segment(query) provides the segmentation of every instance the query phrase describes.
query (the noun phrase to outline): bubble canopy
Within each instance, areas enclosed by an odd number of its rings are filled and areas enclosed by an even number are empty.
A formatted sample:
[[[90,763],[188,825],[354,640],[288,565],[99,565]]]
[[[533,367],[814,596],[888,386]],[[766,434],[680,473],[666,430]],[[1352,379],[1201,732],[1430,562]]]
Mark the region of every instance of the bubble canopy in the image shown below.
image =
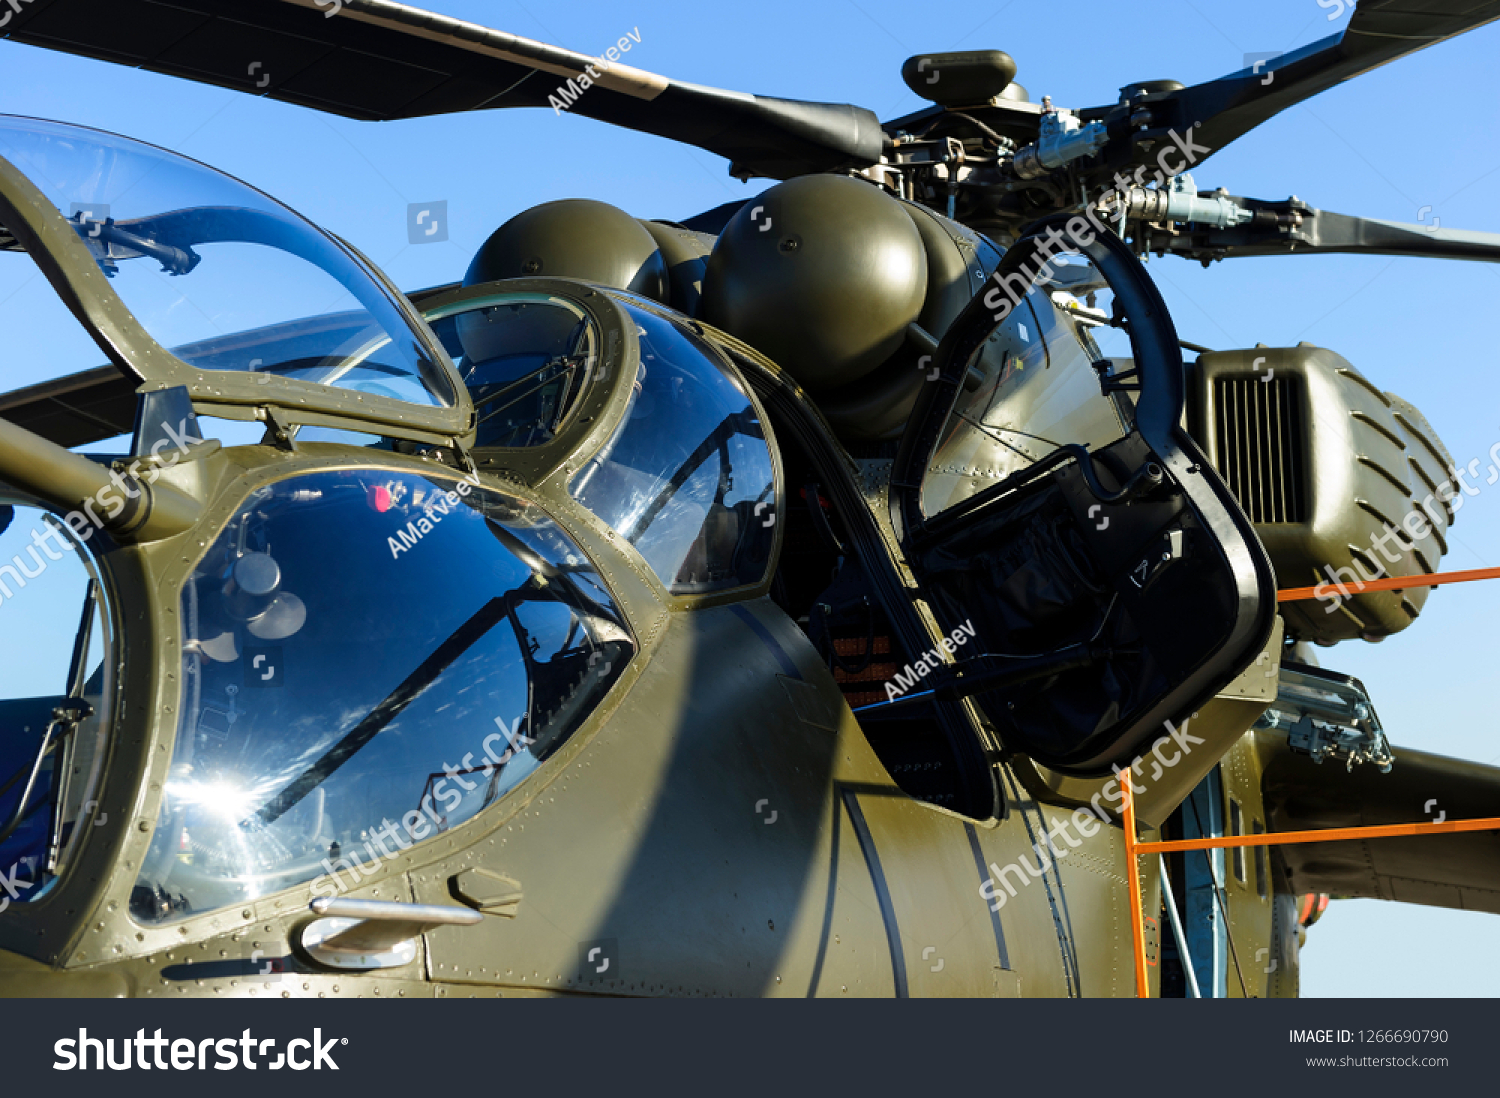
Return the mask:
[[[418,314],[361,255],[282,204],[228,175],[169,151],[99,131],[34,119],[0,115],[0,247],[36,253],[38,263],[111,357],[141,379],[188,385],[196,398],[261,404],[277,389],[298,391],[304,406],[451,430],[468,426],[468,400],[451,362]]]

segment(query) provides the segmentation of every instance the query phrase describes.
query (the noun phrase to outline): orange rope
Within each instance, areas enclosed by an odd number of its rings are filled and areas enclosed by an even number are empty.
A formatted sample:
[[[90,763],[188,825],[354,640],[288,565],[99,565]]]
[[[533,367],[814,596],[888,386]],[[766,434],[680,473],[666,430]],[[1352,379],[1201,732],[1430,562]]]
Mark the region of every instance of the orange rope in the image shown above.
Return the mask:
[[[1185,840],[1139,842],[1135,835],[1135,818],[1129,780],[1122,784],[1122,809],[1131,903],[1137,994],[1138,998],[1148,997],[1146,977],[1144,926],[1140,906],[1138,857],[1142,854],[1160,854],[1179,851],[1277,845],[1445,833],[1455,833],[1500,830],[1500,818],[1397,824]]]
[[[1182,840],[1129,843],[1138,854],[1307,843],[1428,834],[1500,830],[1500,818],[1413,823],[1328,829]]]
[[[1122,807],[1133,925],[1137,997],[1148,997],[1145,955],[1144,927],[1140,903],[1138,857],[1142,854],[1162,854],[1181,851],[1252,847],[1444,833],[1455,833],[1500,830],[1500,818],[1386,825],[1170,841],[1140,842],[1136,838],[1134,810],[1129,781],[1122,784]],[[1309,587],[1277,591],[1278,603],[1328,597],[1331,591],[1343,596],[1369,591],[1387,591],[1500,578],[1500,568],[1480,569],[1361,581],[1356,579],[1353,589],[1331,581]]]
[[[1128,884],[1134,945],[1134,966],[1137,998],[1148,998],[1149,994],[1144,935],[1144,925],[1138,856],[1140,845],[1137,840],[1131,782],[1127,779],[1121,786],[1123,794],[1122,812],[1125,835]]]
[[[1466,582],[1500,577],[1500,568],[1481,569],[1368,580],[1356,580],[1349,586],[1329,581],[1310,587],[1280,590],[1277,594],[1277,602],[1299,601],[1307,599],[1332,597],[1334,592],[1345,597],[1363,592],[1396,590],[1421,587],[1436,587],[1444,584]]]

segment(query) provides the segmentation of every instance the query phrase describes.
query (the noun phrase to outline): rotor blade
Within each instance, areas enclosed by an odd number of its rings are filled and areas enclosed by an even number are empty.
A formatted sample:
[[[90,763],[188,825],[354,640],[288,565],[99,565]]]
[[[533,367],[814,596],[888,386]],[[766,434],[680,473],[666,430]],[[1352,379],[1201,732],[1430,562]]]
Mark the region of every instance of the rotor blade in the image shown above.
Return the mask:
[[[1356,217],[1313,208],[1295,198],[1280,203],[1234,197],[1228,200],[1254,213],[1250,221],[1231,228],[1219,229],[1188,223],[1178,232],[1142,226],[1147,249],[1202,261],[1247,256],[1336,253],[1375,254],[1500,262],[1500,233],[1445,229],[1436,224],[1414,224]]]
[[[65,448],[70,448],[130,433],[133,427],[137,400],[137,381],[125,377],[116,366],[109,364],[86,371],[46,381],[0,395],[0,417]]]
[[[1192,141],[1195,164],[1283,110],[1333,86],[1386,63],[1500,18],[1500,0],[1361,0],[1343,33],[1207,83],[1171,90],[1123,88],[1122,95],[1128,102],[1081,112],[1084,120],[1106,120],[1112,145],[1105,150],[1106,176],[1125,167],[1152,164],[1163,148],[1173,142],[1172,131]]]
[[[1318,765],[1306,756],[1294,755],[1282,745],[1264,761],[1262,784],[1267,823],[1271,832],[1491,817],[1500,794],[1500,768],[1397,747],[1394,767],[1385,775],[1372,766],[1359,766],[1350,771],[1335,765]],[[1458,834],[1340,841],[1280,847],[1295,891],[1364,897],[1450,908],[1500,913],[1500,891],[1494,887],[1500,868],[1500,839],[1493,831]]]
[[[210,83],[361,120],[390,120],[502,107],[549,107],[700,147],[733,161],[736,174],[780,177],[878,163],[885,140],[876,115],[860,107],[760,97],[672,81],[625,64],[622,59],[640,43],[639,27],[609,46],[615,57],[593,57],[384,0],[32,0],[23,8],[13,1],[0,19],[0,34],[15,41]]]

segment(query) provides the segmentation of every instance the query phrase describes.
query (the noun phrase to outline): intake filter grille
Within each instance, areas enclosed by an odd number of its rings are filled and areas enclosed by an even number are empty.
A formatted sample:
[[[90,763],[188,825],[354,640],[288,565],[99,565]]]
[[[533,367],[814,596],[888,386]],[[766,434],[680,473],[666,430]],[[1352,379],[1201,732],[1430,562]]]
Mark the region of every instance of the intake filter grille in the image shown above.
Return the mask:
[[[1295,377],[1272,377],[1268,381],[1263,377],[1222,377],[1215,379],[1216,461],[1218,472],[1254,524],[1304,523],[1308,520],[1304,413],[1296,389]]]

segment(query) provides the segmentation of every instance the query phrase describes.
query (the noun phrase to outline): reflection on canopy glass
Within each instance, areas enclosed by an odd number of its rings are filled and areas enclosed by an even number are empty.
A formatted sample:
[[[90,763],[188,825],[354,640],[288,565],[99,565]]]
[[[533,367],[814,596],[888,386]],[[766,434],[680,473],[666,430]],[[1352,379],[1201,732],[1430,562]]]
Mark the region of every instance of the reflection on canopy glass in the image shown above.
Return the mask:
[[[95,562],[61,519],[27,502],[0,498],[0,622],[5,640],[0,660],[0,882],[0,909],[43,896],[61,875],[90,821],[101,822],[95,809],[111,718],[114,687],[110,622]]]
[[[1049,277],[1039,278],[969,360],[967,380],[955,402],[923,482],[922,509],[932,516],[1042,459],[1064,444],[1081,444],[1094,451],[1128,434],[1134,415],[1126,393],[1103,394],[1100,377],[1121,375],[1134,367],[1129,335],[1114,317],[1114,295],[1101,274],[1084,255],[1064,252],[1053,259]]]
[[[261,488],[236,513],[185,584],[182,716],[158,826],[132,897],[132,914],[143,922],[166,921],[251,899],[336,871],[344,881],[417,841],[456,826],[508,792],[558,749],[603,696],[635,650],[623,619],[583,551],[534,505],[460,481],[374,469],[308,474]]]
[[[757,583],[764,575],[771,553],[776,506],[774,466],[756,408],[705,344],[679,326],[627,301],[622,303],[636,324],[642,359],[625,418],[610,441],[571,481],[570,493],[637,548],[660,579],[674,594],[695,594]]]
[[[489,298],[467,301],[429,315],[433,329],[458,368],[477,414],[477,447],[527,447],[545,444],[555,436],[586,382],[597,356],[598,336],[595,324],[580,307],[561,298],[537,294],[508,294],[499,300]]]
[[[297,214],[237,180],[176,154],[98,131],[29,119],[0,117],[0,155],[22,172],[71,222],[125,304],[154,339],[190,365],[206,370],[260,371],[427,405],[452,405],[449,383],[387,290],[360,259]]]

